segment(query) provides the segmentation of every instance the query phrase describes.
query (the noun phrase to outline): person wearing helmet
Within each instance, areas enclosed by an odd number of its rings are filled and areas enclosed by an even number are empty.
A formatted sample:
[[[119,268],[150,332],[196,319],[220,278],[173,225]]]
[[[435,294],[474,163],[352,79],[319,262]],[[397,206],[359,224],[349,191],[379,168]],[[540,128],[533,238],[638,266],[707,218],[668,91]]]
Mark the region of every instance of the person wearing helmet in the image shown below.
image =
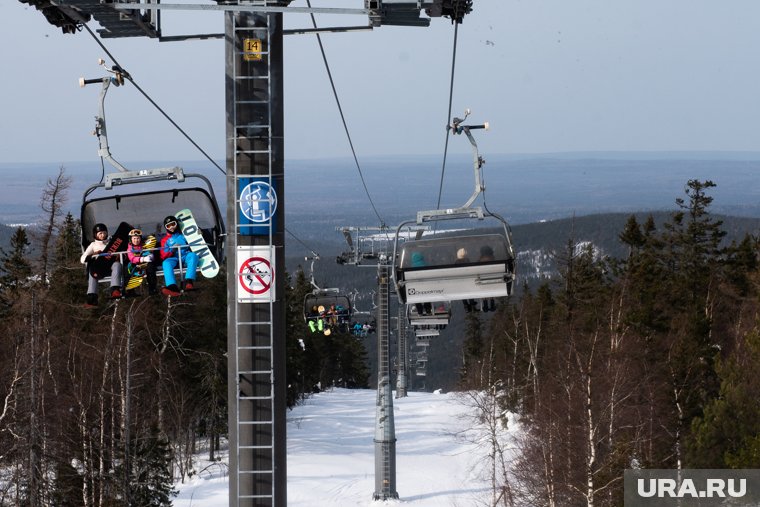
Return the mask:
[[[108,229],[103,223],[97,223],[93,228],[93,240],[85,250],[80,259],[81,264],[86,264],[93,258],[105,251],[108,243]],[[116,298],[121,297],[121,285],[122,267],[118,256],[111,256],[111,281],[110,294],[112,298]],[[98,280],[88,271],[88,287],[85,306],[89,308],[97,306],[98,302]]]
[[[174,216],[167,216],[163,221],[167,234],[162,238],[160,254],[166,287],[161,290],[167,296],[177,296],[181,293],[175,279],[174,270],[179,264],[181,259],[181,266],[186,268],[184,289],[188,291],[194,289],[198,262],[198,257],[196,253],[191,251],[181,231],[178,219]]]
[[[129,233],[129,245],[127,250],[127,254],[130,264],[128,268],[128,274],[130,270],[139,269],[143,269],[143,264],[147,278],[150,295],[157,294],[156,286],[157,282],[156,274],[157,270],[154,260],[155,256],[150,250],[144,250],[142,231],[139,229],[132,229]],[[155,246],[155,239],[153,239],[153,246]]]

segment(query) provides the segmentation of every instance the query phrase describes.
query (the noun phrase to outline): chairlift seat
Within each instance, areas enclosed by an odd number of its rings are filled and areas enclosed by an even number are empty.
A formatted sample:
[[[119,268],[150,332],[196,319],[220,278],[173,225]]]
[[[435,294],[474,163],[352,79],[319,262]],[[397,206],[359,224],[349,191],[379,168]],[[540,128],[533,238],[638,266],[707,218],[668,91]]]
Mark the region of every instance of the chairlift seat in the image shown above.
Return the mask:
[[[417,329],[419,330],[415,330],[415,333],[416,337],[432,337],[439,336],[441,332],[437,329]]]
[[[409,324],[414,328],[422,328],[434,326],[444,326],[448,325],[451,316],[450,303],[447,301],[434,305],[432,309],[432,314],[426,314],[420,315],[415,305],[408,305],[408,316]]]

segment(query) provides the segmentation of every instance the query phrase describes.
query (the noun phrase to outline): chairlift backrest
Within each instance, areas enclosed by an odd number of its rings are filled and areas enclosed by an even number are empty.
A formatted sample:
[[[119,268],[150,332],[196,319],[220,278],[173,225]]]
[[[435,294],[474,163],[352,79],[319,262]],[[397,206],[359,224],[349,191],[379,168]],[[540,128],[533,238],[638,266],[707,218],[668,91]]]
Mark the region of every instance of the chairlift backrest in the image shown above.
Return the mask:
[[[321,293],[310,293],[305,296],[304,301],[304,319],[307,320],[317,318],[334,308],[337,313],[338,318],[343,319],[347,322],[349,321],[352,313],[352,308],[350,300],[347,296],[337,294]]]
[[[140,188],[145,191],[125,192],[123,188],[105,191],[106,196],[90,197],[97,190],[103,188],[103,184],[92,185],[85,194],[81,210],[82,244],[83,249],[93,240],[92,233],[93,226],[97,223],[103,223],[112,231],[122,221],[142,230],[144,236],[152,234],[159,236],[165,234],[163,223],[165,216],[174,215],[184,209],[190,209],[205,241],[218,261],[223,263],[225,227],[212,190],[199,187],[157,189],[155,184],[140,183]]]
[[[433,237],[428,239],[424,237],[418,240],[406,241],[400,248],[398,265],[401,269],[411,271],[450,266],[479,265],[490,263],[503,263],[512,257],[509,244],[505,235],[495,234],[474,234],[469,230],[470,235],[438,238]]]

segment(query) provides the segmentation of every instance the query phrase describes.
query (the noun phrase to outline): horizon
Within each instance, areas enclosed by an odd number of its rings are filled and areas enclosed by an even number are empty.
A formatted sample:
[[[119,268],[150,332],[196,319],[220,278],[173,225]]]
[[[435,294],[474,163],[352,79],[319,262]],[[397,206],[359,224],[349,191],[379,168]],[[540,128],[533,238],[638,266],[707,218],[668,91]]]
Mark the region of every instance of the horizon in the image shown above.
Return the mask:
[[[592,150],[532,152],[506,152],[480,153],[485,158],[510,159],[533,158],[590,159],[603,160],[680,160],[737,161],[735,160],[760,161],[760,150],[677,150]],[[126,166],[133,164],[160,164],[164,165],[203,164],[211,164],[207,158],[167,159],[125,159],[114,157]],[[0,166],[23,165],[39,166],[53,164],[63,165],[68,164],[87,165],[96,164],[100,165],[100,159],[95,156],[91,159],[72,160],[10,161],[0,161]],[[376,154],[358,157],[361,164],[362,160],[442,158],[441,153],[426,153],[394,154]],[[354,163],[354,158],[348,154],[340,156],[286,157],[285,162],[326,162],[337,161]],[[472,153],[457,153],[447,155],[451,159],[472,159]],[[212,159],[223,168],[227,159]],[[110,170],[117,171],[112,166],[105,166]]]

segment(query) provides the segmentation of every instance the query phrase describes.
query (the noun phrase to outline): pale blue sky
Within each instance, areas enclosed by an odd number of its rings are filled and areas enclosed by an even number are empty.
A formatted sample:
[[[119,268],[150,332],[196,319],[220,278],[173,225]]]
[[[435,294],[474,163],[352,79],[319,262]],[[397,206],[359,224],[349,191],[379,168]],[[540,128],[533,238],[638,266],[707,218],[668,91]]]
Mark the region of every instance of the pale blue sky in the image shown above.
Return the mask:
[[[478,137],[482,152],[491,153],[670,150],[760,151],[760,100],[758,96],[759,2],[747,0],[724,2],[701,0],[474,0],[474,10],[460,27],[453,114],[471,107],[474,121],[489,120],[493,130]],[[453,30],[448,19],[437,18],[429,28],[382,27],[371,32],[322,35],[327,54],[359,156],[443,153]],[[14,0],[0,2],[0,15],[7,22],[1,34],[0,162],[60,162],[97,160],[97,140],[90,135],[97,106],[98,85],[78,89],[77,78],[102,76],[96,60],[106,56],[86,32],[65,36],[36,10]],[[139,84],[209,153],[221,159],[225,151],[224,54],[221,40],[163,43],[143,38],[103,41]],[[346,157],[350,154],[314,36],[286,36],[285,46],[286,154],[288,158]],[[112,154],[119,160],[194,160],[202,157],[130,86],[109,91],[107,114]],[[223,14],[211,12],[187,14],[164,12],[166,34],[223,31]],[[319,25],[364,24],[366,19],[317,17]],[[362,7],[361,0],[313,1],[316,6]],[[309,18],[291,13],[285,17],[287,28],[310,26]],[[469,145],[463,141],[449,145],[453,152],[469,153]]]

